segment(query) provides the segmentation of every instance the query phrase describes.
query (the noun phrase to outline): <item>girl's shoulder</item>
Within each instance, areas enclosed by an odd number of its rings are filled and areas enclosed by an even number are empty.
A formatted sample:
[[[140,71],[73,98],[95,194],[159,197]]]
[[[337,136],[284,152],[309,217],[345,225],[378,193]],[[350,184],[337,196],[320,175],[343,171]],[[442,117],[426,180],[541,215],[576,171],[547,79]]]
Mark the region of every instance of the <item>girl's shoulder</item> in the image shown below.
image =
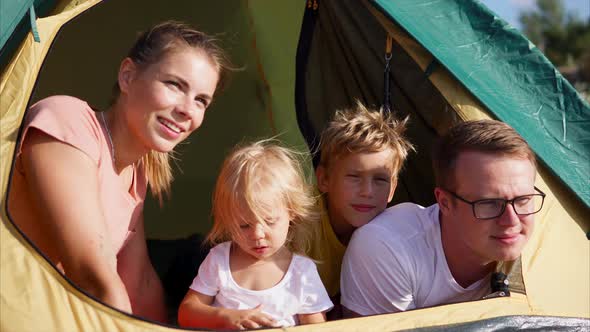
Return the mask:
[[[216,245],[210,249],[204,261],[201,263],[200,268],[212,269],[218,271],[224,271],[229,269],[229,250],[231,242],[225,242]]]
[[[212,248],[210,249],[209,254],[211,256],[220,257],[224,257],[229,256],[231,245],[231,241],[227,241],[227,242],[220,243],[216,245]]]
[[[316,264],[311,258],[298,254],[293,253],[293,255],[291,264],[294,271],[300,273],[305,273],[310,271],[310,269],[316,270],[317,269]]]

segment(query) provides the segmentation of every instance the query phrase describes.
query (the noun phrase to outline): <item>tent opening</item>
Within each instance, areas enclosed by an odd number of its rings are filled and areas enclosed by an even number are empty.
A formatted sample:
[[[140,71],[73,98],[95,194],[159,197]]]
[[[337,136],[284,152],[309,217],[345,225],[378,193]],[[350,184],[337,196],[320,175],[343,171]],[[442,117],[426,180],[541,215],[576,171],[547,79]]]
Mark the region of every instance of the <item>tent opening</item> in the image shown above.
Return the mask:
[[[50,95],[63,94],[79,97],[98,109],[107,109],[119,65],[138,32],[155,23],[170,18],[190,23],[208,33],[218,34],[234,63],[244,69],[235,73],[228,89],[219,95],[209,110],[202,125],[187,142],[178,146],[179,160],[170,198],[161,208],[156,200],[148,196],[144,211],[147,237],[155,240],[156,251],[170,249],[168,240],[185,239],[184,245],[198,244],[211,226],[211,193],[221,162],[231,147],[240,142],[272,136],[301,151],[315,150],[317,136],[334,111],[351,106],[357,99],[370,106],[380,106],[383,101],[383,75],[386,40],[389,35],[392,41],[389,81],[392,109],[400,117],[410,116],[408,136],[417,149],[406,162],[392,204],[409,201],[426,206],[434,203],[433,191],[434,181],[430,163],[430,151],[434,139],[454,123],[464,120],[489,117],[487,109],[426,50],[403,29],[366,2],[322,1],[318,8],[309,12],[301,2],[247,1],[208,1],[206,6],[189,0],[176,1],[173,5],[147,5],[139,0],[102,2],[64,25],[55,39],[40,71],[29,105]],[[502,265],[502,269],[510,274],[513,292],[525,294],[521,260],[511,264]],[[155,252],[161,262],[154,262],[159,273],[168,273],[167,254]],[[313,166],[311,156],[307,168],[311,178]],[[10,197],[8,192],[8,212],[10,212]]]

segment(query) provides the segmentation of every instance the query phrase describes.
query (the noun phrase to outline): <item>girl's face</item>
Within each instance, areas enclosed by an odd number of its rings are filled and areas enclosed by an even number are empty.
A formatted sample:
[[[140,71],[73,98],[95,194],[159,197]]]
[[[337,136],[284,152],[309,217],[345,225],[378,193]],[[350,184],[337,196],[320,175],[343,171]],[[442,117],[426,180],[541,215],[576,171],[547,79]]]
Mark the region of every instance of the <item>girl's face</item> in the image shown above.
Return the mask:
[[[130,59],[125,59],[121,66],[119,74],[119,83],[121,90],[121,96],[126,109],[125,117],[132,135],[148,149],[152,149],[160,152],[169,152],[180,142],[187,138],[191,133],[201,125],[205,112],[213,97],[219,77],[218,69],[205,54],[197,49],[186,47],[179,50],[166,52],[159,61],[144,68],[140,68]]]
[[[269,201],[274,205],[269,205],[269,213],[264,218],[265,223],[261,222],[249,223],[243,222],[240,224],[239,233],[234,236],[234,242],[242,252],[249,255],[257,260],[269,260],[282,249],[286,242],[290,224],[290,214],[287,208],[283,202],[278,202],[275,198]]]

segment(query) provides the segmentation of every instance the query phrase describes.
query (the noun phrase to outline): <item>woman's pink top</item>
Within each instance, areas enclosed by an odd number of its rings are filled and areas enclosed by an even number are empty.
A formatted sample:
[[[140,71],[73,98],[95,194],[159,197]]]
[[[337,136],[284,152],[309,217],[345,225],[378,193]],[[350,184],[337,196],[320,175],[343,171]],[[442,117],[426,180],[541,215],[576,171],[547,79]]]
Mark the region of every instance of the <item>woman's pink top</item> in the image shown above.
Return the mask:
[[[147,181],[141,168],[136,169],[130,191],[125,191],[120,179],[115,172],[108,135],[98,115],[85,101],[69,96],[52,96],[38,102],[29,109],[23,122],[22,143],[26,140],[29,128],[36,128],[57,140],[65,143],[85,153],[96,165],[96,176],[98,180],[100,204],[105,218],[106,228],[112,242],[114,252],[119,253],[133,234],[137,225],[141,220],[143,205],[147,187]],[[21,158],[21,144],[17,153],[8,200],[8,210],[15,224],[56,264],[60,261],[53,246],[55,240],[48,237],[38,226],[42,215],[33,202],[27,183],[27,175],[24,171]],[[70,189],[82,193],[87,189],[80,187]],[[76,208],[76,202],[62,202],[72,207]],[[117,266],[121,274],[121,266]]]

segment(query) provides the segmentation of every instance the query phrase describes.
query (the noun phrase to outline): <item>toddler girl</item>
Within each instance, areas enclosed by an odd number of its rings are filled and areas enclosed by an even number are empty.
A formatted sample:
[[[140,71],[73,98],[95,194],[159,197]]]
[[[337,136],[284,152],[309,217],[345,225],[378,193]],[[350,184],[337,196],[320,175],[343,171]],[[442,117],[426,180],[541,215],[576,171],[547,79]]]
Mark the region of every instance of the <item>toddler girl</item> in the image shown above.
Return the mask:
[[[236,149],[226,158],[217,181],[213,201],[214,226],[207,238],[212,244],[216,244],[200,267],[198,273],[180,307],[178,319],[181,325],[195,327],[247,329],[262,327],[287,326],[325,321],[325,311],[334,307],[320,279],[314,261],[302,255],[305,251],[307,223],[317,221],[318,217],[309,188],[303,179],[301,169],[292,151],[266,140]]]

